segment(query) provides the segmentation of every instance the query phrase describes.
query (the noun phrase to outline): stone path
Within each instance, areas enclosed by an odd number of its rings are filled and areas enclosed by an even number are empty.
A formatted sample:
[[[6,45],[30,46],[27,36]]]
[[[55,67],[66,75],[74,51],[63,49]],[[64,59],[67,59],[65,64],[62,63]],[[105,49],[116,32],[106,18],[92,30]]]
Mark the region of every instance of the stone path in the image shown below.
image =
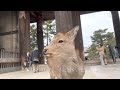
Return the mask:
[[[92,66],[86,67],[86,73],[84,77],[86,79],[120,79],[120,64],[112,64],[103,66],[102,65]]]
[[[8,73],[0,74],[0,79],[49,79],[50,78],[49,75],[48,71],[38,72],[40,73],[34,73],[31,71],[23,71],[25,72],[21,71],[15,71],[17,72],[12,72]]]
[[[85,67],[86,71],[84,77],[84,79],[120,79],[120,64],[108,64],[110,65],[101,66],[103,65],[88,66]],[[20,71],[15,71],[17,72],[12,72],[8,73],[0,74],[0,79],[48,79],[50,78],[49,73],[48,71],[43,71],[38,73],[34,73],[31,71],[24,71],[26,72]]]

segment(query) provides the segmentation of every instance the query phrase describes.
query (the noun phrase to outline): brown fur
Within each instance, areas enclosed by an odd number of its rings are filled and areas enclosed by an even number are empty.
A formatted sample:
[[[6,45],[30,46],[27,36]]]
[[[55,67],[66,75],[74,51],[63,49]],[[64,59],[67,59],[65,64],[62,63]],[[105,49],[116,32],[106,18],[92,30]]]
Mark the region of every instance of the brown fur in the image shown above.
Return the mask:
[[[78,55],[79,54],[76,54],[74,42],[76,35],[79,29],[79,27],[77,26],[68,32],[63,34],[64,33],[59,33],[56,35],[55,35],[53,39],[49,45],[44,50],[45,55],[48,61],[48,65],[50,69],[50,77],[53,79],[82,79],[85,72],[82,60],[80,58]],[[62,42],[59,41],[63,40],[62,41]]]

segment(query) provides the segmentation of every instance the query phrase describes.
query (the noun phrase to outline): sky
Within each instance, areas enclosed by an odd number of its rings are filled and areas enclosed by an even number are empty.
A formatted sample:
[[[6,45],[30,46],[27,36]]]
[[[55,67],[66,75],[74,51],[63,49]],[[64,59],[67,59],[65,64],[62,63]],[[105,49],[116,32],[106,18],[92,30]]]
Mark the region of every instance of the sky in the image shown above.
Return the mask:
[[[114,32],[114,30],[112,20],[111,12],[107,11],[102,11],[100,12],[93,13],[89,14],[85,14],[80,16],[81,20],[82,32],[83,37],[83,41],[84,47],[88,47],[92,44],[90,36],[93,36],[93,32],[100,29],[104,29],[108,28],[109,33],[110,32]],[[120,11],[119,14],[120,16]]]

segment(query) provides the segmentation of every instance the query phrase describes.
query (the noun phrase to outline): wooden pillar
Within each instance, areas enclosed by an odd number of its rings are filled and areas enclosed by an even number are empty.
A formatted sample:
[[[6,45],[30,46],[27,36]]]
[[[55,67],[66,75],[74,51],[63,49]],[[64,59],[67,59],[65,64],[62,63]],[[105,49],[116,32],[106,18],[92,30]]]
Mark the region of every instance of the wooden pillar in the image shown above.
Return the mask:
[[[25,32],[26,36],[25,34],[26,38],[25,36],[26,40],[25,43],[26,41],[26,51],[29,52],[30,52],[30,13],[28,12],[26,12],[26,25],[25,29],[26,27]]]
[[[81,24],[80,13],[77,11],[72,11],[72,14],[73,26],[79,25],[80,29],[77,34],[75,41],[75,47],[77,51],[78,49],[81,59],[84,60],[84,51],[83,40],[82,31]]]
[[[73,28],[74,26],[79,25],[80,27],[80,29],[76,37],[75,41],[75,45],[76,51],[79,51],[80,56],[82,60],[84,60],[84,56],[83,51],[84,51],[83,46],[82,34],[81,27],[80,19],[80,15],[78,11],[55,11],[56,26],[56,28],[57,34],[58,32],[67,31]]]
[[[113,21],[113,25],[115,34],[116,41],[116,45],[120,44],[120,24],[118,11],[111,11]]]
[[[73,26],[72,19],[72,15],[71,11],[55,11],[56,27],[57,34],[59,32],[65,31],[65,32],[72,28]]]
[[[44,64],[44,60],[43,53],[42,52],[44,47],[43,36],[42,24],[42,20],[41,19],[37,19],[37,40],[38,48],[39,52],[42,56],[40,60],[40,64]]]
[[[31,37],[29,37],[30,33],[30,19],[29,21],[30,17],[29,19],[29,13],[24,11],[19,11],[19,34],[20,44],[19,42],[20,48],[20,58],[22,62],[23,63],[26,59],[26,54],[30,49],[30,45],[29,47],[30,43],[29,44],[30,40],[29,38]]]

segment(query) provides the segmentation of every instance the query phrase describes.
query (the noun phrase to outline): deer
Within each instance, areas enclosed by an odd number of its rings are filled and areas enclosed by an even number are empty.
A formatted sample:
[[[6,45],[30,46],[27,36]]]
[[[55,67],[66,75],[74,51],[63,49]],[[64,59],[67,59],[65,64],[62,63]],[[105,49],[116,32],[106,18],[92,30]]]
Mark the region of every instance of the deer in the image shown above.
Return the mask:
[[[50,78],[53,79],[83,79],[83,77],[85,73],[84,64],[78,53],[77,54],[78,50],[76,53],[75,46],[75,39],[79,29],[79,26],[77,26],[75,27],[70,30],[66,32],[60,32],[55,35],[48,46],[43,49],[43,51],[44,55],[47,60],[47,62],[49,69]]]

